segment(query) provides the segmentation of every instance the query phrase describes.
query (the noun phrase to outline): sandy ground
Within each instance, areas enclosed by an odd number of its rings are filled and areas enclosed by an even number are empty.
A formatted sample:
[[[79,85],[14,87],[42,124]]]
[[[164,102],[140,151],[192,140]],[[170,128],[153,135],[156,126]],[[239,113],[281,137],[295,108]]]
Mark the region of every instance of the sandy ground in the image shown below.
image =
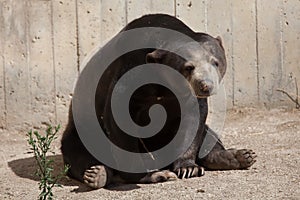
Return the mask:
[[[294,110],[276,109],[270,110],[261,110],[246,108],[248,109],[236,109],[228,112],[222,140],[226,147],[243,148],[252,148],[258,155],[257,161],[252,168],[248,170],[226,171],[208,171],[205,176],[186,180],[180,180],[163,183],[145,185],[141,184],[114,185],[107,189],[91,190],[84,185],[76,181],[66,178],[60,181],[63,187],[54,189],[55,199],[168,199],[300,199],[300,110]],[[26,141],[25,133],[14,133],[3,130],[0,134],[1,138],[0,155],[0,199],[35,199],[39,193],[37,180],[34,176],[35,167],[35,163]],[[62,163],[61,156],[59,152],[59,140],[53,146],[54,150],[59,153],[53,156],[58,168],[62,167]]]

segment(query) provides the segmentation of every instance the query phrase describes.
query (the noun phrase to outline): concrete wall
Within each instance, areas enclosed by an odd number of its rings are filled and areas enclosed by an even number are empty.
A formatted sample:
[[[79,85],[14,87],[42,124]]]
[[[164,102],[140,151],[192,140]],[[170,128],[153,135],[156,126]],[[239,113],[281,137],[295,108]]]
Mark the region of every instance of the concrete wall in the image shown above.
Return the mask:
[[[228,71],[225,79],[228,107],[239,106],[263,106],[292,105],[288,98],[275,90],[283,87],[287,92],[295,93],[295,78],[297,78],[300,86],[300,0],[167,0],[25,0],[0,0],[0,127],[5,128],[23,129],[27,126],[37,126],[45,122],[65,124],[73,87],[80,70],[80,65],[85,57],[95,46],[111,37],[130,21],[142,15],[150,13],[167,13],[176,16],[196,31],[206,32],[214,36],[220,35],[223,39],[226,50],[228,63]]]

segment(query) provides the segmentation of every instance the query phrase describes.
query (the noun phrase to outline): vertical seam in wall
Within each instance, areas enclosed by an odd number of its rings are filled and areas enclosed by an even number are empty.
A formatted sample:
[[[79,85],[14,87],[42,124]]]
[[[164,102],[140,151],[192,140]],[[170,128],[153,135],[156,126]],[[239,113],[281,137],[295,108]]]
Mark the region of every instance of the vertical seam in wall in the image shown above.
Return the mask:
[[[75,21],[76,31],[75,35],[76,33],[75,39],[76,37],[76,52],[77,60],[76,65],[77,63],[77,67],[78,77],[80,73],[80,48],[79,33],[80,35],[79,30],[79,23],[78,6],[78,0],[76,0],[75,3]]]
[[[127,26],[128,22],[128,0],[125,0],[125,23]]]
[[[235,105],[235,70],[234,53],[234,42],[233,37],[234,39],[233,35],[234,31],[233,20],[233,12],[232,1],[230,1],[230,6],[231,16],[230,20],[231,32],[232,32],[231,37],[231,54],[232,70],[231,74],[232,76],[232,104],[234,108]]]
[[[54,92],[54,110],[55,122],[56,124],[58,119],[57,116],[57,103],[56,96],[57,90],[56,85],[57,87],[56,78],[56,65],[55,48],[54,31],[54,22],[53,1],[51,1],[51,7],[50,11],[51,17],[51,36],[52,54],[52,62],[54,81],[53,80]]]
[[[4,129],[7,129],[7,100],[6,83],[6,77],[5,62],[6,64],[5,59],[5,55],[4,57],[5,51],[5,47],[4,43],[6,43],[6,35],[4,32],[4,38],[1,38],[3,41],[2,45],[4,46],[1,47],[3,51],[2,50],[3,54],[1,55],[3,64],[2,66],[3,66],[2,72],[3,70],[3,85],[4,99],[4,103],[3,101],[4,105]]]
[[[257,93],[258,97],[257,98],[258,102],[260,102],[260,77],[259,68],[260,64],[259,53],[259,43],[258,39],[259,41],[258,33],[259,35],[258,30],[258,4],[257,0],[255,0],[255,22],[256,36],[256,40],[255,38],[256,42],[255,44],[256,46],[256,68],[257,72],[256,70],[257,80]]]
[[[4,117],[3,128],[6,129],[7,129],[7,101],[6,78],[6,65],[5,67],[6,60],[4,54],[5,56],[6,47],[5,49],[6,43],[6,30],[4,30],[4,34],[3,37],[0,38],[2,46],[0,47],[2,50],[2,55],[0,55],[2,58],[3,66],[2,70],[3,76],[3,83],[4,101],[4,113],[3,111]],[[3,16],[3,20],[4,22],[4,18]]]
[[[100,32],[98,33],[99,35],[99,37],[98,46],[100,42],[102,45],[103,40],[102,42],[102,0],[99,0],[99,14],[98,12],[100,21],[99,24]],[[76,6],[78,6],[77,3]]]
[[[284,0],[282,0],[281,3],[281,7],[280,11],[281,9],[280,18],[280,73],[279,71],[280,75],[280,85],[282,85],[283,68],[284,66],[284,53],[285,55],[284,48],[284,40],[283,42],[284,34],[283,28],[284,12]]]
[[[3,84],[4,100],[4,114],[3,112],[4,116],[4,129],[8,128],[6,127],[7,125],[7,108],[6,101],[7,103],[6,90],[6,83],[5,78],[6,80],[5,72],[6,74],[5,69],[5,56],[3,55],[1,55],[2,57],[3,67],[2,71],[3,69]],[[3,47],[3,53],[4,55],[4,50],[5,51]],[[4,43],[3,41],[2,45]],[[5,37],[4,40],[5,42]]]
[[[174,16],[177,17],[177,8],[176,4],[177,4],[176,0],[174,0]]]
[[[30,1],[26,1],[25,6],[25,25],[26,43],[26,54],[27,72],[28,70],[27,77],[28,82],[29,98],[29,109],[30,115],[29,113],[30,119],[30,123],[33,123],[33,119],[32,104],[32,96],[33,96],[31,84],[31,80],[30,65],[30,54],[29,49],[30,45],[29,40],[30,40],[29,38],[30,32],[29,34],[30,28],[29,15],[28,7],[29,8]]]
[[[207,0],[205,0],[204,3],[204,7],[205,21],[205,32],[208,32],[208,7],[207,9],[208,4]]]

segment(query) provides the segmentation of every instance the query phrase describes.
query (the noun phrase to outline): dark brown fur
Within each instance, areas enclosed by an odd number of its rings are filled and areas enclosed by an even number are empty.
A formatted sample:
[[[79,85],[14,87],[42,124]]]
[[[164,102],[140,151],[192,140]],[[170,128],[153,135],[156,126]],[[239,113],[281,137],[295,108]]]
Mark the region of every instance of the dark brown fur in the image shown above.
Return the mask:
[[[174,177],[175,172],[179,178],[187,178],[204,175],[203,168],[215,170],[234,169],[245,169],[251,166],[255,161],[255,154],[250,150],[238,150],[232,149],[226,150],[216,134],[205,125],[208,109],[207,98],[199,98],[198,102],[200,113],[200,118],[198,131],[190,148],[173,163],[165,168],[166,171],[150,173],[151,174],[135,174],[125,173],[111,169],[103,165],[88,152],[80,140],[74,124],[71,108],[69,115],[69,122],[62,139],[62,145],[61,149],[63,154],[64,162],[70,165],[69,175],[78,180],[83,181],[94,188],[102,187],[110,183],[113,176],[120,175],[122,179],[129,182],[155,182],[164,181]],[[108,68],[102,77],[96,95],[96,107],[98,119],[103,129],[111,133],[110,140],[120,147],[127,150],[137,152],[146,152],[144,145],[151,151],[159,149],[168,143],[175,136],[180,120],[180,112],[178,102],[172,93],[163,87],[155,85],[149,85],[142,87],[134,93],[130,102],[130,110],[133,120],[140,125],[146,125],[150,121],[147,113],[152,104],[158,103],[164,106],[168,114],[166,125],[157,135],[143,140],[143,146],[140,140],[124,133],[119,129],[114,120],[110,109],[111,95],[112,89],[117,79],[130,69],[136,66],[150,62],[165,64],[177,70],[181,73],[189,80],[196,79],[195,87],[198,91],[199,95],[209,96],[212,85],[203,77],[193,77],[193,71],[202,66],[187,66],[186,64],[189,60],[184,59],[173,53],[154,49],[143,49],[131,52],[119,58],[113,63]],[[193,31],[182,22],[174,17],[168,15],[158,14],[147,15],[135,20],[127,25],[122,31],[128,30],[141,27],[161,27],[175,30],[185,34],[197,41],[215,60],[209,61],[212,66],[217,67],[221,80],[224,75],[226,70],[226,62],[224,49],[220,37],[215,38],[205,33],[197,33]],[[210,141],[215,143],[213,148],[208,155],[200,159],[198,157],[198,153],[205,137],[211,138]],[[98,181],[101,173],[105,173],[105,180]],[[183,51],[189,46],[182,46]],[[191,53],[197,54],[197,50]],[[104,166],[101,168],[94,166]]]

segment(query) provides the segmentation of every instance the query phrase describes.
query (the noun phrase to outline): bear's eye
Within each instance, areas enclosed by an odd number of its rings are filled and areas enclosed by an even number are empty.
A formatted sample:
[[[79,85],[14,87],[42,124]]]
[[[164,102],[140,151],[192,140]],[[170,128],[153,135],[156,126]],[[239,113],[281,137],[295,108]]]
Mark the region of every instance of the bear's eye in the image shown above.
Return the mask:
[[[194,66],[190,64],[187,65],[186,64],[184,69],[190,73],[195,69],[195,66]]]
[[[213,61],[213,63],[212,63],[214,67],[218,68],[219,66],[219,62],[217,61]]]

